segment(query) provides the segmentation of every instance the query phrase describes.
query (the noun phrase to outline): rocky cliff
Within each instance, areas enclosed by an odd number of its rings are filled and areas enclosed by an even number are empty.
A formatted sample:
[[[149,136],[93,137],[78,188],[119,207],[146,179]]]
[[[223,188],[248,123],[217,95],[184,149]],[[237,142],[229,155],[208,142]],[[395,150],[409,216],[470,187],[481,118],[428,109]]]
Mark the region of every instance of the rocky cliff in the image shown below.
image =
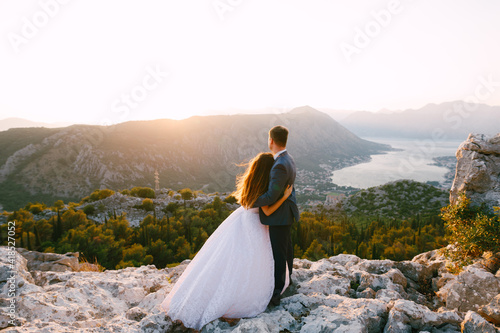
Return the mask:
[[[446,259],[436,250],[419,255],[410,261],[365,260],[352,255],[339,255],[314,262],[303,259],[294,259],[293,284],[286,293],[281,305],[267,310],[255,318],[242,319],[235,323],[216,320],[206,325],[201,332],[425,332],[500,332],[495,326],[500,324],[500,272],[497,265],[489,265],[482,259],[467,267],[458,275],[449,274]],[[20,249],[15,253],[15,281],[11,284],[7,247],[0,247],[0,286],[2,290],[1,304],[4,310],[0,317],[0,328],[5,332],[183,332],[187,330],[164,315],[159,306],[187,265],[188,260],[173,268],[157,269],[153,265],[100,272],[81,271],[74,252],[64,255],[39,253]],[[7,296],[9,289],[16,290],[16,298]],[[8,313],[10,304],[14,305],[11,318]]]
[[[460,192],[465,191],[466,195],[470,198],[472,203],[477,205],[485,203],[486,207],[500,206],[500,133],[493,136],[489,136],[471,133],[466,140],[459,147],[456,153],[457,161],[457,165],[455,177],[450,193],[450,202],[456,203]]]

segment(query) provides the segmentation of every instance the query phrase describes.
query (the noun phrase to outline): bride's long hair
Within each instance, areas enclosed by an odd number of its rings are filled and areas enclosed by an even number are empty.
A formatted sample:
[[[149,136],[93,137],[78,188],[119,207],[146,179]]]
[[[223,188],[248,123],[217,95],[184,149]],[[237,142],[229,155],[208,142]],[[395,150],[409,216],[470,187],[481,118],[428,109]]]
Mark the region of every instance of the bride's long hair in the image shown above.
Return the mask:
[[[263,194],[267,191],[269,183],[270,172],[274,162],[273,154],[269,153],[260,153],[246,164],[241,165],[239,166],[249,165],[244,173],[237,176],[236,187],[236,191],[232,194],[238,201],[240,205],[247,209],[251,208],[259,196]]]

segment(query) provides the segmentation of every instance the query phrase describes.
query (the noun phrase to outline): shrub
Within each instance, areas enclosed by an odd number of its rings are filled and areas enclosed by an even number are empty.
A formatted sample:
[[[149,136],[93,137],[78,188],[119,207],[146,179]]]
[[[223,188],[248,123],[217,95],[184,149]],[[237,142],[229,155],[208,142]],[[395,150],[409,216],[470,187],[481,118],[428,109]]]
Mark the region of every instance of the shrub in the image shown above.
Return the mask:
[[[95,191],[91,193],[90,198],[89,198],[91,202],[101,200],[106,198],[114,194],[115,193],[113,190],[107,189],[103,189],[101,190],[95,190]]]
[[[315,261],[319,260],[323,258],[327,257],[327,255],[323,248],[322,244],[320,243],[315,239],[314,239],[310,246],[306,251],[303,256],[304,259],[307,259]]]
[[[78,271],[81,272],[85,271],[90,272],[102,272],[106,269],[104,267],[98,263],[96,258],[94,258],[94,262],[90,262],[86,259],[83,256],[81,259],[80,257],[79,267]]]
[[[224,203],[225,202],[229,204],[233,204],[237,203],[237,199],[232,195],[228,196],[224,199]]]
[[[37,203],[35,204],[29,204],[29,207],[27,208],[31,213],[35,215],[38,214],[42,213],[45,208],[46,210],[46,205],[44,204]]]
[[[455,269],[457,270],[470,262],[470,259],[481,256],[485,252],[490,251],[494,253],[500,251],[500,221],[499,216],[488,212],[484,205],[478,206],[471,206],[470,199],[466,197],[465,193],[460,193],[457,204],[451,204],[441,209],[441,216],[450,232],[450,241],[454,243],[454,248],[446,253],[451,260],[455,263]],[[499,207],[494,207],[497,212]]]
[[[141,208],[147,211],[153,211],[154,209],[154,204],[152,200],[150,199],[144,199],[142,202]]]
[[[96,210],[94,206],[92,205],[88,205],[83,208],[83,212],[87,215],[91,215],[95,213]]]
[[[152,188],[146,187],[135,187],[131,189],[130,194],[133,196],[144,198],[155,198],[155,192]]]

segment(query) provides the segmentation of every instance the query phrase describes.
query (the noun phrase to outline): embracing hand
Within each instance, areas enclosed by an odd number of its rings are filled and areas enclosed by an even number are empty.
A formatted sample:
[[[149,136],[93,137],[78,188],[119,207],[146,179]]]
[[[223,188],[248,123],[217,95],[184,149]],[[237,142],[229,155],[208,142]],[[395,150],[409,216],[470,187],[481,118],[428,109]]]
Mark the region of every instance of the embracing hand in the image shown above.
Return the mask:
[[[286,189],[285,188],[284,197],[287,198],[291,195],[291,194],[293,190],[293,185],[288,185]]]

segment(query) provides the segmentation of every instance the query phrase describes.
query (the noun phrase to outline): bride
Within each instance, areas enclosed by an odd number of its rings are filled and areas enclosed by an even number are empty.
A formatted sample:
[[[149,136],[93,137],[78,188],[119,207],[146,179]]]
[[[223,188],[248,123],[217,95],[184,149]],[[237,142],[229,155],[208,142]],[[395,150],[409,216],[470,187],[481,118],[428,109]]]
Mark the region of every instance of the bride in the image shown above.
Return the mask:
[[[172,320],[181,320],[184,326],[198,330],[211,321],[221,317],[232,318],[254,317],[265,310],[272,296],[274,287],[274,261],[270,241],[268,227],[260,223],[259,208],[251,208],[259,196],[266,192],[269,184],[269,174],[274,162],[273,153],[260,153],[250,161],[247,169],[244,174],[238,177],[237,188],[234,194],[241,206],[229,215],[208,239],[187,267],[161,305],[161,307]],[[266,215],[272,214],[287,198],[291,194],[293,185],[288,185],[284,194],[276,203],[261,208]],[[287,273],[287,282],[283,290],[287,288],[289,282]]]

